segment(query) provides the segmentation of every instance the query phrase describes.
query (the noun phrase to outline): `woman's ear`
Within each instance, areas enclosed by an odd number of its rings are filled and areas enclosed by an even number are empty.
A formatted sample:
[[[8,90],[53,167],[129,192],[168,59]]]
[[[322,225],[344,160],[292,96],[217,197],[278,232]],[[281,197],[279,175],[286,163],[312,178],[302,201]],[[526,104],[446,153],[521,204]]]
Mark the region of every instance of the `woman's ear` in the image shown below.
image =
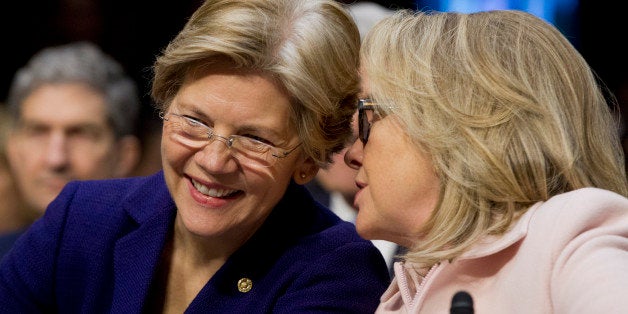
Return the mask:
[[[296,183],[302,185],[306,184],[314,178],[318,172],[319,168],[312,158],[308,158],[303,161],[301,165],[297,168],[293,174],[293,178]]]

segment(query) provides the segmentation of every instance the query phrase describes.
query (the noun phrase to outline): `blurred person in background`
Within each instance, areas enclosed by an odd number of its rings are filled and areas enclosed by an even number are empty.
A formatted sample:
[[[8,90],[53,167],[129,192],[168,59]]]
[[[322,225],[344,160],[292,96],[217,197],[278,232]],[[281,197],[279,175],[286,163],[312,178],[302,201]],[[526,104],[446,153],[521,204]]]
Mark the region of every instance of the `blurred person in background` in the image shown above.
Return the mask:
[[[11,127],[11,119],[5,104],[0,104],[0,199],[2,200],[0,203],[0,260],[4,252],[8,251],[17,237],[23,232],[23,227],[28,225],[32,220],[21,207],[18,196],[13,177],[10,171],[6,154],[6,140]]]
[[[128,176],[136,166],[140,155],[139,139],[134,135],[137,116],[140,104],[135,83],[117,62],[90,42],[75,42],[64,45],[46,48],[34,55],[24,67],[18,70],[11,85],[7,102],[13,120],[6,146],[8,159],[29,223],[42,215],[48,205],[68,182],[75,180],[99,179]],[[28,224],[16,227],[25,228]]]

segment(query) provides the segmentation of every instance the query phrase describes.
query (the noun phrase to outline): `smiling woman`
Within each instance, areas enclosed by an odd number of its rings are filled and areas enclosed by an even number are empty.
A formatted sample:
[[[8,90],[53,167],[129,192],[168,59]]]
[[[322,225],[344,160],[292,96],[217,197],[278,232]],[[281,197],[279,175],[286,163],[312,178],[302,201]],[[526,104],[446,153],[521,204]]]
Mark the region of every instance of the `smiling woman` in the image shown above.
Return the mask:
[[[332,154],[341,150],[351,134],[351,122],[358,90],[358,65],[359,33],[352,19],[340,4],[332,0],[206,0],[155,63],[152,96],[163,120],[161,148],[163,171],[152,176],[122,180],[71,182],[51,205],[43,219],[35,223],[0,267],[0,308],[24,313],[37,309],[60,312],[171,313],[298,313],[311,312],[373,313],[390,278],[380,252],[370,242],[359,237],[352,223],[343,221],[313,200],[303,186],[330,160]],[[40,260],[43,270],[28,261]]]

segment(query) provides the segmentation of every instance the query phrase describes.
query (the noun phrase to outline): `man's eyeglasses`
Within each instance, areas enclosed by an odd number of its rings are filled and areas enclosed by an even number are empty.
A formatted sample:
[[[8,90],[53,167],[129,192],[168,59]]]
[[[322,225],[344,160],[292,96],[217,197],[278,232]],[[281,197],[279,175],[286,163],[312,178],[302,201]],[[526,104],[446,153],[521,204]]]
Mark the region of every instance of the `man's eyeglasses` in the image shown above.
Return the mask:
[[[284,150],[250,137],[238,135],[231,135],[226,137],[215,133],[213,128],[194,118],[187,116],[174,113],[166,113],[160,112],[160,118],[164,120],[164,123],[168,122],[170,137],[173,141],[193,149],[200,149],[214,140],[220,140],[229,148],[230,152],[240,163],[252,166],[271,167],[278,159],[286,157],[302,144],[299,144],[288,150]]]
[[[360,99],[358,102],[358,114],[359,138],[365,146],[367,142],[369,137],[371,127],[373,120],[375,114],[374,111],[377,107],[374,101],[370,99]]]

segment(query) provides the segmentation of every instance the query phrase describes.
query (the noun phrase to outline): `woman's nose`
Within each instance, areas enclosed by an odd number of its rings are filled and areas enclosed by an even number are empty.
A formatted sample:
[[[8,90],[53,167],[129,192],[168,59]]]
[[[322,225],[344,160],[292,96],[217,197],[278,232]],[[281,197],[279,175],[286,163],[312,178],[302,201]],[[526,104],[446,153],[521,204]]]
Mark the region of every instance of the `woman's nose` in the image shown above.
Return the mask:
[[[348,148],[345,154],[344,159],[345,163],[351,168],[356,170],[360,168],[362,164],[363,146],[362,142],[356,139]]]
[[[217,138],[206,145],[194,155],[196,161],[202,168],[211,173],[225,173],[235,171],[237,168],[237,163],[234,156],[232,154],[231,149],[222,137],[221,138]]]

